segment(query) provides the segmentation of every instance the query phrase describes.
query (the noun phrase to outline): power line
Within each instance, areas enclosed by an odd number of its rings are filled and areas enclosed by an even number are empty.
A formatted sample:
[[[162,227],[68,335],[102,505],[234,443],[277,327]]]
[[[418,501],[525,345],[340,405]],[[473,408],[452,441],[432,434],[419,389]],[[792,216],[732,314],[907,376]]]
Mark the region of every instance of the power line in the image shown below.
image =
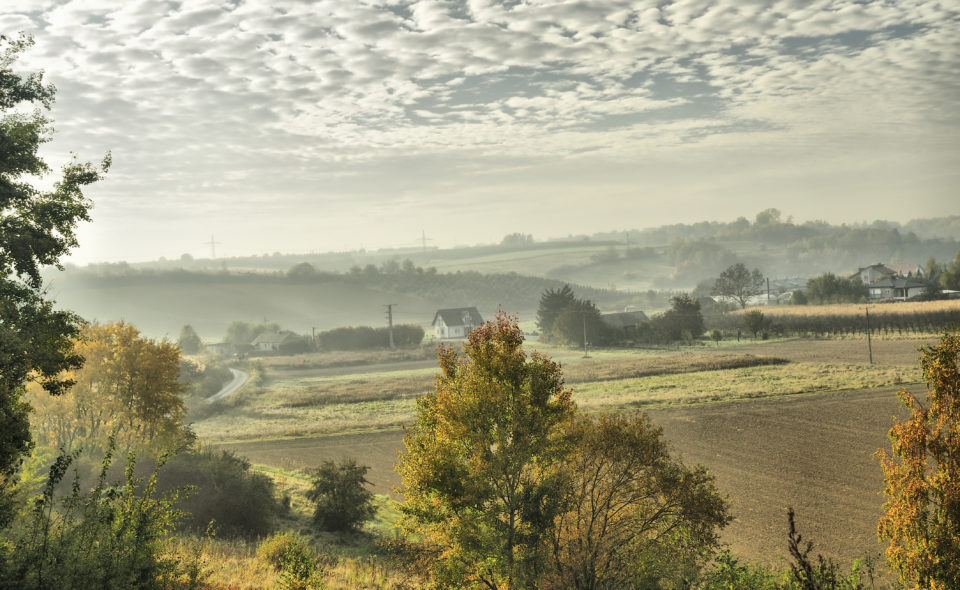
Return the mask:
[[[384,304],[384,307],[386,307],[386,315],[388,323],[389,345],[392,350],[394,348],[393,325],[393,315],[392,308],[398,304],[391,303],[389,304]]]
[[[209,242],[204,242],[205,245],[210,245],[211,249],[211,259],[212,259],[216,258],[215,251],[215,246],[218,244],[223,244],[214,240],[214,236],[211,233],[211,237]]]

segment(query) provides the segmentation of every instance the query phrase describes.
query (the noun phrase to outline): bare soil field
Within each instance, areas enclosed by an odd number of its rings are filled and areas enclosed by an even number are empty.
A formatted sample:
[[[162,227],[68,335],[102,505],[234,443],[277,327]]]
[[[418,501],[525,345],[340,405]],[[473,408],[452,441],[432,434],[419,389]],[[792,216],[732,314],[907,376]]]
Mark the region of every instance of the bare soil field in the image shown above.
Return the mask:
[[[783,341],[750,343],[736,347],[737,354],[750,354],[782,357],[794,362],[818,362],[831,363],[836,362],[869,364],[869,358],[866,337],[859,338],[813,340],[809,339],[800,339]],[[917,350],[920,346],[935,344],[939,339],[934,336],[919,338],[895,338],[873,337],[871,343],[874,363],[884,365],[899,365],[911,367],[917,367],[919,356]]]
[[[664,430],[664,435],[687,464],[704,464],[717,479],[718,488],[729,497],[734,521],[726,528],[722,539],[742,558],[775,564],[786,555],[787,507],[795,507],[800,532],[815,543],[815,550],[849,563],[853,558],[880,553],[875,526],[881,510],[881,473],[873,454],[880,448],[890,449],[886,436],[895,414],[901,414],[893,387],[873,390],[823,393],[655,410],[649,414]],[[315,465],[324,459],[350,456],[371,467],[368,478],[377,493],[391,494],[398,480],[392,469],[403,440],[401,431],[218,445],[246,456],[254,462],[293,469]]]

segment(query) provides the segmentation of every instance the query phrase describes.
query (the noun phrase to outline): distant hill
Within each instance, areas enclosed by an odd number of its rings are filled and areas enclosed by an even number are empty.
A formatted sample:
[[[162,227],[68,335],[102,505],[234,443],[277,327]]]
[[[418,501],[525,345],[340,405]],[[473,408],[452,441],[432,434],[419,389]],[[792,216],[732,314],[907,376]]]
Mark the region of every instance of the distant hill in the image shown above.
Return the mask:
[[[960,216],[909,221],[903,224],[885,221],[837,226],[820,221],[796,223],[770,208],[751,221],[742,218],[729,222],[705,222],[575,236],[538,242],[520,233],[507,236],[501,244],[447,249],[423,248],[238,257],[212,260],[188,257],[135,264],[98,264],[51,274],[52,292],[62,305],[94,320],[129,319],[151,334],[177,334],[182,324],[191,323],[206,338],[217,338],[231,320],[276,321],[286,328],[303,332],[349,325],[382,325],[384,303],[396,303],[395,321],[429,324],[437,307],[477,306],[487,318],[499,308],[532,319],[542,291],[569,283],[576,286],[578,296],[593,300],[608,311],[630,304],[649,312],[665,308],[670,292],[707,285],[727,266],[740,261],[774,279],[815,276],[829,271],[844,276],[873,263],[925,265],[931,256],[941,263],[951,261],[960,248]]]
[[[833,225],[820,221],[796,223],[773,208],[760,212],[752,222],[743,217],[730,222],[712,221],[582,235],[536,242],[529,236],[508,235],[501,244],[446,249],[412,248],[304,254],[276,254],[212,260],[185,258],[130,265],[105,265],[98,272],[114,273],[132,269],[250,272],[283,272],[304,261],[319,271],[344,273],[401,266],[406,263],[444,273],[471,271],[493,274],[515,273],[608,289],[642,291],[650,289],[689,289],[713,277],[734,262],[743,262],[772,278],[807,277],[829,272],[844,276],[872,263],[923,264],[932,256],[939,262],[949,262],[960,248],[960,216],[914,220],[904,223],[881,221],[852,225]]]
[[[474,272],[442,273],[415,267],[382,270],[374,268],[352,273],[315,272],[306,264],[289,273],[249,273],[136,270],[108,273],[78,269],[49,274],[50,294],[61,308],[71,309],[90,321],[130,321],[149,335],[175,337],[183,325],[191,324],[205,340],[215,340],[224,334],[227,325],[233,320],[278,322],[282,327],[303,333],[343,326],[385,325],[385,304],[394,303],[394,322],[429,326],[438,307],[477,306],[486,319],[492,317],[499,309],[533,319],[540,296],[545,289],[562,287],[561,281],[509,273],[485,274]],[[640,303],[643,296],[586,287],[575,287],[578,296],[593,300],[606,309],[617,309],[625,305]],[[666,304],[655,297],[648,307]]]

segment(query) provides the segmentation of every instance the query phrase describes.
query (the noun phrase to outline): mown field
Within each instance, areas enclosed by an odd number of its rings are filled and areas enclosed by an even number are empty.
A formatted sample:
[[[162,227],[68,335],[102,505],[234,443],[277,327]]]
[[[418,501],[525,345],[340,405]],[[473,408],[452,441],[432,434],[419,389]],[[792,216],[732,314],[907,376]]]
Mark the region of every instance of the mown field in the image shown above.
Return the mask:
[[[879,551],[874,528],[880,512],[880,471],[872,453],[887,446],[886,432],[899,410],[894,392],[903,385],[920,391],[916,349],[931,338],[874,338],[874,365],[868,364],[865,339],[758,341],[720,347],[677,351],[594,351],[588,360],[574,350],[547,350],[562,363],[575,399],[588,411],[645,410],[663,427],[665,436],[687,463],[703,463],[717,478],[718,487],[730,498],[734,520],[722,538],[739,556],[775,564],[786,555],[786,507],[796,508],[802,533],[817,543],[817,550],[848,560]],[[412,418],[413,398],[431,387],[435,368],[422,366],[423,359],[395,362],[385,371],[347,367],[316,369],[327,373],[313,376],[292,364],[273,367],[260,390],[252,389],[194,426],[205,441],[246,454],[253,462],[293,470],[314,465],[326,458],[354,457],[371,467],[368,478],[376,492],[391,496],[398,481],[392,469],[403,440],[398,426]]]
[[[851,390],[889,386],[918,380],[913,340],[877,341],[874,366],[868,365],[857,344],[834,341],[805,341],[801,346],[788,342],[669,351],[628,349],[595,351],[585,360],[581,351],[546,348],[546,352],[562,364],[568,385],[574,389],[574,400],[589,411],[617,411],[826,391]],[[247,385],[230,398],[204,409],[205,413],[194,416],[193,428],[204,441],[215,442],[273,439],[398,429],[412,421],[415,398],[432,389],[437,365],[418,352],[403,360],[378,365],[334,366],[317,355],[300,359],[264,361],[264,383]],[[887,350],[908,350],[910,354],[882,359]],[[811,346],[823,351],[820,358],[803,355]],[[782,349],[794,357],[780,355]]]

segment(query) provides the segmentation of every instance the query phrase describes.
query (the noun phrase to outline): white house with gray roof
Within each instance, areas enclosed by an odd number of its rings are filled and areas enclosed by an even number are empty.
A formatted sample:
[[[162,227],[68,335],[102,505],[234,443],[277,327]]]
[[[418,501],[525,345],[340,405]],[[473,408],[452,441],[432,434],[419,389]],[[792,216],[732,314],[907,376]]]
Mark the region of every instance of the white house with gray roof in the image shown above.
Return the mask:
[[[463,338],[472,330],[483,324],[483,320],[476,307],[441,309],[437,311],[433,320],[434,336],[439,339],[456,338]]]

